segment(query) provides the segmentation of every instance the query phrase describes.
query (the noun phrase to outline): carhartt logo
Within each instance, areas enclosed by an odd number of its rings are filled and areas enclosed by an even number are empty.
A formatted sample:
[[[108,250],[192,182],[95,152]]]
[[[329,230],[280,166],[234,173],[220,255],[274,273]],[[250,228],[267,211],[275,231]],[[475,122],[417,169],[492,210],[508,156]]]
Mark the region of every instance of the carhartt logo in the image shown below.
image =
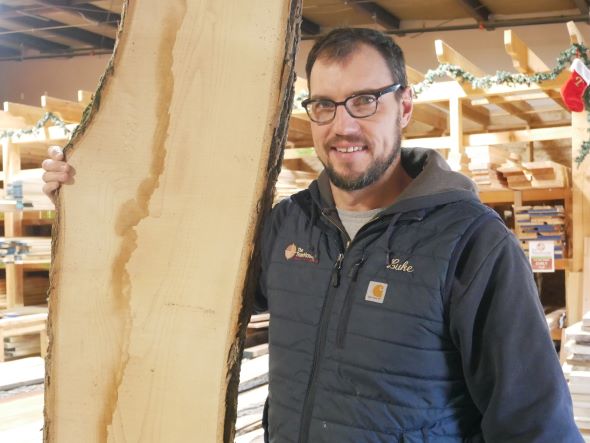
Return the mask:
[[[414,267],[407,261],[400,263],[400,259],[395,258],[391,260],[390,264],[387,265],[386,268],[392,270],[406,272],[410,273],[414,271]]]
[[[374,281],[370,281],[364,300],[379,303],[383,303],[387,288],[388,284]]]
[[[317,263],[317,258],[310,253],[305,251],[303,248],[299,247],[294,243],[287,245],[285,252],[285,258],[288,260],[300,260],[309,262],[313,263]]]

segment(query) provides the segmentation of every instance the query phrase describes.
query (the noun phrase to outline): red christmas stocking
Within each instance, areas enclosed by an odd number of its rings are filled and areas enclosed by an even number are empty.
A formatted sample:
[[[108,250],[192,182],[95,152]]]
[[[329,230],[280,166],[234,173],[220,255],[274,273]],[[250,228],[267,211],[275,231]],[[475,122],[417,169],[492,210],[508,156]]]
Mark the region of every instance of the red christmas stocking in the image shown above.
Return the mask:
[[[561,88],[561,95],[565,104],[571,111],[580,112],[584,110],[584,105],[583,94],[590,82],[590,70],[581,60],[576,58],[573,61],[571,65],[571,76]]]

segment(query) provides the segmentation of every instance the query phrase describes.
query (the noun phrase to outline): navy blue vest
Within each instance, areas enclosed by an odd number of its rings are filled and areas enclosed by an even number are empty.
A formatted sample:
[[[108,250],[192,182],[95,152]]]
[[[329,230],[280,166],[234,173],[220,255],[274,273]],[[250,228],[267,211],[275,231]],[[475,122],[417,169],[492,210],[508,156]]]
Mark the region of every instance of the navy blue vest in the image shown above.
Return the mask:
[[[272,240],[272,247],[263,272],[263,285],[271,316],[269,339],[270,346],[269,427],[271,442],[321,443],[404,442],[450,442],[479,441],[481,415],[468,394],[462,371],[460,355],[450,338],[446,316],[446,286],[449,269],[460,251],[464,235],[483,218],[494,217],[493,211],[474,200],[453,202],[433,208],[384,216],[363,228],[347,249],[343,246],[337,229],[323,216],[309,218],[309,208],[303,208],[296,198],[281,203],[276,210],[284,214]]]

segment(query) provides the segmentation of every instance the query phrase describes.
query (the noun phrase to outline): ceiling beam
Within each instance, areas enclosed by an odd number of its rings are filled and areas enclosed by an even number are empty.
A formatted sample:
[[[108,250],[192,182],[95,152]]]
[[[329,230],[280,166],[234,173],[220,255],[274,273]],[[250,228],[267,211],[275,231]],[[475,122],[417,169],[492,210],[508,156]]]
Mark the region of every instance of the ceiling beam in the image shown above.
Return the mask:
[[[512,19],[495,20],[488,25],[493,25],[494,29],[500,28],[550,24],[561,23],[567,23],[568,21],[581,22],[588,22],[590,16],[579,14],[571,15],[558,15],[546,17],[536,17]],[[476,23],[465,23],[467,24],[419,27],[394,29],[390,30],[382,30],[385,34],[405,36],[415,34],[421,34],[433,32],[440,33],[446,31],[455,31],[476,29],[480,29],[480,25]],[[302,40],[316,39],[319,36],[303,36]]]
[[[457,0],[475,20],[479,23],[484,22],[488,22],[490,18],[491,13],[489,9],[478,0]]]
[[[514,67],[520,72],[528,75],[537,73],[550,71],[548,67],[517,35],[513,30],[504,30],[504,43],[507,54],[512,58]],[[567,110],[566,106],[563,102],[559,93],[553,90],[548,90],[544,92],[558,105]],[[562,85],[570,74],[564,70],[558,77]]]
[[[576,22],[570,21],[566,24],[570,40],[571,45],[572,44],[580,44],[585,45],[585,42],[583,37],[579,29],[575,23]]]
[[[391,30],[396,30],[400,28],[400,19],[378,4],[371,1],[362,1],[354,0],[347,3],[357,10],[371,16],[374,21],[385,28]]]
[[[484,77],[486,73],[457,51],[441,40],[435,40],[435,51],[439,63],[447,63],[456,65],[475,76],[476,77]],[[510,103],[497,103],[497,106],[509,114],[514,116],[526,122],[530,125],[537,123],[540,118],[536,115],[528,115],[527,112],[531,106],[525,102],[518,105]],[[475,93],[479,93],[483,90],[474,89],[469,82],[459,84],[467,94]]]
[[[103,9],[89,3],[83,3],[75,5],[71,5],[71,2],[67,0],[35,0],[40,4],[53,7],[60,10],[66,11],[73,14],[79,15],[93,22],[106,24],[114,28],[117,28],[118,24],[121,20],[121,15],[108,10]]]
[[[0,45],[0,58],[7,57],[15,57],[21,54],[22,53],[18,50],[13,48]]]
[[[38,3],[34,5],[23,6],[18,8],[0,7],[0,21],[5,20],[10,20],[16,17],[28,16],[42,20],[51,19],[74,27],[88,29],[97,34],[112,38],[116,38],[117,28],[121,18],[120,14],[101,8],[99,13],[93,4],[88,8],[81,6],[75,6],[67,7],[60,4],[65,0],[36,0]],[[95,17],[84,13],[84,21],[81,17],[81,9],[85,11],[96,12]],[[39,33],[38,37],[43,37]],[[68,44],[62,41],[60,43]]]
[[[116,13],[120,13],[122,11],[122,7],[124,2],[124,0],[93,0],[92,3],[97,6],[103,9],[111,11]],[[88,0],[68,0],[71,5],[84,4],[88,3]]]
[[[33,5],[23,6],[18,8],[14,8],[2,5],[0,5],[0,19],[11,19],[15,17],[19,17],[23,15],[31,14],[35,15],[47,10],[47,7],[37,4]]]
[[[49,19],[45,19],[29,17],[21,17],[19,18],[14,18],[13,22],[33,29],[38,28],[42,29],[45,28],[58,27],[63,26],[63,28],[55,29],[46,29],[46,32],[59,36],[75,40],[92,46],[96,48],[105,48],[112,49],[116,40],[81,29],[75,27],[71,27],[60,22]]]
[[[462,104],[462,108],[463,116],[469,120],[473,121],[487,127],[490,123],[490,112],[484,107],[474,106],[465,100]],[[406,69],[408,80],[410,84],[416,84],[422,82],[424,79],[424,74],[406,64]],[[437,104],[443,107],[448,114],[448,104],[443,102]],[[418,106],[414,106],[413,116],[416,110],[421,108]],[[429,123],[426,121],[418,119],[419,121],[423,121],[425,123]]]
[[[589,6],[587,0],[573,0],[576,6],[581,13],[588,16],[590,12]]]
[[[0,44],[3,42],[7,42],[12,45],[23,46],[45,52],[65,53],[69,50],[68,46],[53,42],[33,36],[22,33],[15,33],[8,29],[4,28],[0,28]],[[1,35],[4,32],[10,32],[10,34]]]
[[[310,35],[316,35],[320,33],[320,25],[310,20],[305,17],[302,17],[301,28],[302,33]]]

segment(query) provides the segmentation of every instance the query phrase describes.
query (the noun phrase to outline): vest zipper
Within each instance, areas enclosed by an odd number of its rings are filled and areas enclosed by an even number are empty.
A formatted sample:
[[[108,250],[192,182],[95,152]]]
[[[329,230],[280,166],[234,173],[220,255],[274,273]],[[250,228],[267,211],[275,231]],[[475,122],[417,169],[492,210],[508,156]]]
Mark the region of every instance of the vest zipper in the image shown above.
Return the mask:
[[[351,283],[345,296],[342,312],[337,328],[336,337],[336,344],[337,348],[343,348],[348,325],[353,303],[354,303],[354,296],[357,278],[360,269],[365,261],[364,257],[352,266],[352,267],[348,275],[351,279]]]
[[[335,288],[339,286],[340,280],[340,272],[342,268],[342,264],[344,256],[344,254],[340,253],[334,266],[332,271],[331,278],[331,285]]]
[[[322,210],[322,213],[330,223],[336,227],[340,233],[342,233],[347,240],[344,252],[340,252],[333,268],[331,276],[331,283],[326,298],[323,303],[320,315],[320,325],[316,337],[316,342],[312,364],[311,372],[303,405],[298,443],[307,443],[316,388],[317,366],[321,358],[324,348],[326,338],[328,322],[325,317],[330,313],[333,302],[333,288],[339,287],[340,283],[340,274],[342,267],[345,254],[352,242],[347,232],[340,227],[331,217]],[[362,261],[358,266],[354,266],[352,272],[356,269],[354,273],[354,279],[355,281]],[[382,217],[377,217],[368,223],[373,223]]]
[[[299,443],[307,443],[316,388],[316,380],[318,372],[318,362],[320,361],[324,348],[327,331],[328,320],[325,317],[330,313],[334,297],[334,293],[333,288],[339,287],[340,279],[340,273],[344,257],[344,253],[340,252],[332,270],[331,284],[328,289],[328,293],[323,303],[320,315],[320,323],[317,334],[310,376],[303,405],[301,422],[300,426]]]

